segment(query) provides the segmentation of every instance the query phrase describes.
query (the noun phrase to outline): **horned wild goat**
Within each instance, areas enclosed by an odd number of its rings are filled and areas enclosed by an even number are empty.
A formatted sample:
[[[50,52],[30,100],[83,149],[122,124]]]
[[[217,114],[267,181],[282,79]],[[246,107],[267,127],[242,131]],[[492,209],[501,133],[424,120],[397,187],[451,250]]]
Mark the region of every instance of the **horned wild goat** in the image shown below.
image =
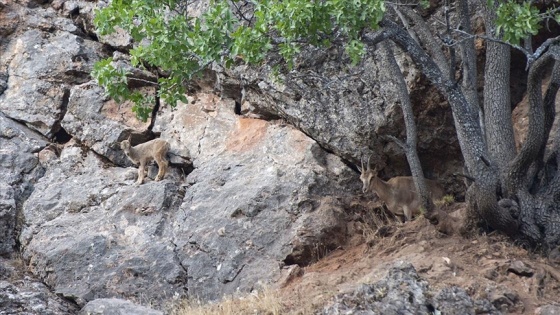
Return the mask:
[[[154,181],[158,181],[162,180],[166,173],[168,166],[168,162],[166,155],[169,150],[170,146],[166,140],[160,139],[154,139],[144,143],[132,147],[130,141],[130,136],[128,139],[121,142],[121,148],[130,161],[137,165],[139,164],[138,174],[138,178],[136,182],[138,185],[142,184],[145,176],[145,166],[154,159],[158,166],[158,173]]]
[[[371,169],[370,161],[371,155],[365,168],[363,158],[361,161],[361,168],[358,167],[361,173],[360,178],[363,184],[362,190],[364,194],[372,190],[375,191],[379,198],[384,202],[387,207],[393,214],[402,218],[404,216],[405,220],[411,220],[413,216],[419,214],[422,203],[420,197],[417,192],[412,176],[402,176],[394,177],[385,182],[378,177],[377,168]],[[436,181],[425,179],[427,188],[432,202],[442,199],[445,193],[443,189]]]

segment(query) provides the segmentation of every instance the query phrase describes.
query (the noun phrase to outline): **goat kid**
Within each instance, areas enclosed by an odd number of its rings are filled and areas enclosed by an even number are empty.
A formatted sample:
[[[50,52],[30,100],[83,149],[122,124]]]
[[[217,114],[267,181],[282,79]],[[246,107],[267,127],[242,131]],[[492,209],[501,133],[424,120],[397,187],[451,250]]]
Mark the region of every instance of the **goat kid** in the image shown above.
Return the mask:
[[[121,142],[121,148],[129,159],[132,162],[137,165],[139,164],[137,184],[139,185],[143,183],[145,175],[145,166],[154,159],[158,166],[158,173],[155,179],[156,182],[162,180],[166,173],[168,166],[168,162],[166,155],[169,150],[170,146],[166,140],[160,139],[154,139],[136,146],[132,147],[130,143],[130,138]]]

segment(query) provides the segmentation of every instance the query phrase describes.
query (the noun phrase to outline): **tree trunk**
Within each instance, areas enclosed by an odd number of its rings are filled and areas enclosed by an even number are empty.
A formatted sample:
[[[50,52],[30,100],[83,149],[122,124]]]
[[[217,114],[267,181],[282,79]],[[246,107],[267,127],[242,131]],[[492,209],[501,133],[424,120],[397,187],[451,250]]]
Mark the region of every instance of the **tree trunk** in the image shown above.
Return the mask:
[[[510,47],[504,44],[492,41],[487,41],[486,46],[486,58],[484,82],[484,108],[485,130],[487,145],[491,157],[501,173],[515,155],[515,147],[512,120],[511,112],[510,87]],[[485,8],[485,19],[486,31],[489,36],[493,36],[497,38],[495,23],[496,15],[494,5]]]
[[[560,67],[555,62],[560,59],[560,46],[549,45],[547,51],[533,62],[528,76],[529,114],[529,128],[526,141],[516,157],[513,145],[513,133],[507,128],[512,128],[511,115],[511,104],[503,100],[509,93],[509,84],[495,85],[488,83],[485,88],[490,90],[485,101],[486,128],[488,136],[488,147],[494,143],[498,147],[489,151],[484,138],[482,128],[478,121],[476,109],[471,106],[464,92],[449,76],[445,76],[439,67],[423,48],[400,26],[387,18],[380,22],[381,30],[375,33],[365,33],[362,38],[367,45],[374,45],[386,39],[391,40],[410,56],[430,82],[442,92],[451,106],[457,135],[465,163],[474,181],[466,193],[469,212],[467,224],[470,228],[481,225],[501,231],[510,236],[534,247],[549,249],[560,245],[560,155],[560,130],[551,131],[554,114],[554,100],[560,85]],[[510,63],[496,61],[487,63],[486,70],[488,74],[485,81],[499,81],[505,78]],[[541,86],[543,79],[550,70],[553,69],[552,79],[543,101]],[[546,163],[541,163],[547,155],[550,175],[542,181],[536,181],[534,175],[545,172]],[[501,59],[501,46],[490,47],[488,59]],[[556,136],[555,145],[551,153],[544,154],[550,133]]]
[[[419,157],[417,153],[417,131],[407,85],[400,69],[394,57],[393,51],[391,47],[391,42],[385,41],[378,45],[383,57],[383,61],[385,65],[389,70],[393,77],[404,118],[406,131],[406,144],[396,138],[393,138],[404,151],[407,158],[416,189],[416,190],[422,201],[422,205],[425,210],[424,216],[431,221],[437,222],[437,215],[427,187]]]
[[[511,164],[507,174],[506,183],[507,191],[512,195],[516,193],[520,190],[528,190],[530,184],[527,177],[527,171],[531,165],[536,159],[542,147],[546,144],[547,136],[545,133],[545,117],[544,113],[542,91],[541,92],[542,81],[546,71],[552,68],[555,62],[555,58],[554,53],[548,52],[534,62],[529,71],[527,92],[529,97],[529,127],[526,139],[519,153]]]
[[[474,112],[477,112],[480,125],[482,130],[485,130],[484,125],[484,117],[480,103],[478,92],[478,72],[476,52],[474,37],[462,40],[459,45],[461,53],[462,69],[462,76],[461,87],[469,104]],[[460,28],[468,34],[473,34],[473,33],[470,21],[470,12],[468,2],[467,0],[459,0],[457,3],[457,11]]]
[[[375,44],[381,40],[389,38],[410,55],[426,76],[446,97],[451,107],[459,142],[466,165],[471,175],[475,180],[473,186],[476,191],[477,211],[481,218],[487,222],[490,226],[512,236],[516,234],[518,225],[516,220],[508,210],[498,206],[496,193],[499,182],[498,170],[488,162],[490,160],[478,121],[477,114],[468,103],[464,95],[457,85],[447,77],[443,76],[441,71],[426,52],[399,25],[386,18],[379,23],[383,30],[377,34],[364,34],[364,43]]]

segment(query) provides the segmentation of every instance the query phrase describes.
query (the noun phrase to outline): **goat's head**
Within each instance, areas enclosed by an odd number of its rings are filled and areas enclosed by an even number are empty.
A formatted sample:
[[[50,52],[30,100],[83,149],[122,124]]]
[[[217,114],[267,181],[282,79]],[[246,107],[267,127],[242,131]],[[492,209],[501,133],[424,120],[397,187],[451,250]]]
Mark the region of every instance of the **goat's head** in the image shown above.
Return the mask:
[[[130,141],[131,137],[130,136],[125,140],[124,140],[120,143],[121,149],[125,152],[129,152],[131,147],[131,145]]]
[[[360,179],[363,183],[362,192],[366,194],[369,190],[371,182],[376,176],[377,174],[377,170],[375,169],[372,170],[370,165],[370,161],[371,155],[370,155],[367,160],[367,164],[364,168],[364,161],[362,157],[361,162],[361,168],[359,168],[360,172],[361,172]]]

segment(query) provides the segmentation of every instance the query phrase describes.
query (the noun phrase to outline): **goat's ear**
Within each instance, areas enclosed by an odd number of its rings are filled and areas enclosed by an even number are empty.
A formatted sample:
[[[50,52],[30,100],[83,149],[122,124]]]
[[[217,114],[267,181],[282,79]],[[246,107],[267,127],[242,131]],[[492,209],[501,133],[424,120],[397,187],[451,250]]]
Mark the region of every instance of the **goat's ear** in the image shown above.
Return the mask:
[[[357,166],[356,166],[360,173],[363,173],[363,169],[361,167]]]

